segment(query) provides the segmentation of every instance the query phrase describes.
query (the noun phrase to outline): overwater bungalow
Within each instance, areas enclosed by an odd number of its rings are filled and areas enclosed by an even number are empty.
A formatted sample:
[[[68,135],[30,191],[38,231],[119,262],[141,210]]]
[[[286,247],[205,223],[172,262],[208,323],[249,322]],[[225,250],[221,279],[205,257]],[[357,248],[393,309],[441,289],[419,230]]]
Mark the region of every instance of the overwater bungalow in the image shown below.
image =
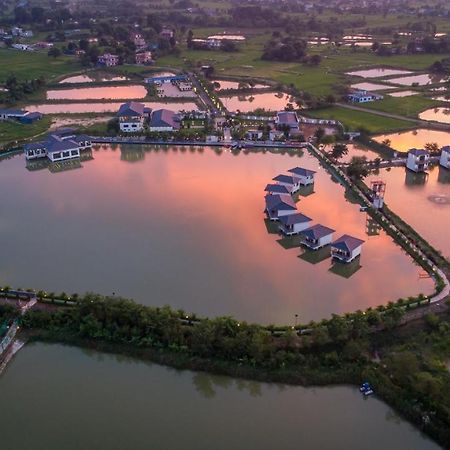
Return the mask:
[[[303,230],[301,234],[302,234],[302,244],[313,250],[317,250],[327,245],[331,244],[335,230],[332,229],[320,224],[317,224]]]
[[[441,153],[439,163],[441,166],[447,169],[450,169],[450,146],[445,146],[441,149]]]
[[[425,172],[428,168],[429,160],[430,156],[428,151],[423,149],[414,149],[409,150],[407,159],[406,166],[409,170],[416,172]]]
[[[282,194],[277,194],[275,195],[266,195],[265,200],[266,204],[265,211],[269,219],[273,221],[279,221],[280,217],[296,213],[297,212],[297,208],[295,203],[290,195]]]
[[[312,170],[299,167],[296,167],[289,170],[288,171],[288,172],[293,174],[295,177],[299,179],[299,183],[304,186],[309,185],[314,183],[314,176],[316,172]]]
[[[348,263],[352,261],[361,254],[362,245],[364,241],[355,237],[346,234],[331,243],[331,256],[343,262]]]
[[[279,229],[282,233],[288,236],[296,235],[300,233],[308,227],[312,220],[312,219],[303,214],[298,212],[292,214],[286,215],[279,217],[280,224]]]
[[[265,191],[269,194],[291,194],[291,190],[288,186],[279,184],[269,184],[265,187]]]
[[[297,192],[300,187],[300,183],[299,178],[295,176],[289,175],[280,174],[273,178],[273,181],[280,185],[285,186],[293,193]]]

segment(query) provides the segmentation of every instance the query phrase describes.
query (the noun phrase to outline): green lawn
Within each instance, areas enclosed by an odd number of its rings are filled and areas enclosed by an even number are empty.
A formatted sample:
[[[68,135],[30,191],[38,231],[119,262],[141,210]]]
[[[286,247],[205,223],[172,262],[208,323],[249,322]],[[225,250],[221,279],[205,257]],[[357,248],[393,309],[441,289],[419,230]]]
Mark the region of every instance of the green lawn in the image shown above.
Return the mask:
[[[383,100],[371,102],[364,104],[364,108],[387,112],[389,113],[401,115],[409,117],[417,118],[419,113],[425,110],[439,105],[439,102],[423,96],[421,95],[414,95],[406,97],[398,97],[396,98],[386,95]]]
[[[370,133],[377,133],[397,130],[409,128],[413,128],[414,124],[411,122],[383,117],[368,113],[357,111],[336,106],[328,108],[310,111],[306,114],[311,117],[338,120],[343,123],[346,128],[351,131],[356,131],[362,129]]]
[[[67,57],[63,56],[55,59],[47,56],[46,52],[27,52],[9,49],[0,49],[0,83],[4,82],[8,75],[14,73],[19,79],[33,79],[42,76],[49,80],[62,75],[71,73],[81,69],[81,66],[78,60],[72,57]]]
[[[6,144],[11,143],[16,141],[20,141],[32,138],[46,132],[50,126],[51,122],[51,116],[45,116],[42,120],[38,121],[33,124],[26,124],[7,122],[0,122],[0,149],[2,144]]]

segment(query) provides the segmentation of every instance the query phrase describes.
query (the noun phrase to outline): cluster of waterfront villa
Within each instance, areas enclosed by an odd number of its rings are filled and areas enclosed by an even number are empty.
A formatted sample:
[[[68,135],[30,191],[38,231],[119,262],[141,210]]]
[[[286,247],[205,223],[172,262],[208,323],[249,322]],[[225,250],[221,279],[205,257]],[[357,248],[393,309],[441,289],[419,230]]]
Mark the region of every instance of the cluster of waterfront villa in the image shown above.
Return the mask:
[[[428,169],[430,161],[430,154],[427,150],[423,149],[411,149],[408,153],[406,164],[407,168],[417,173],[424,172]],[[439,162],[440,165],[445,168],[450,169],[450,146],[442,146]]]
[[[299,167],[288,170],[288,174],[281,174],[273,178],[274,183],[268,184],[265,189],[265,213],[270,220],[279,222],[279,230],[287,236],[300,235],[302,244],[312,250],[317,250],[330,245],[330,253],[331,257],[348,264],[360,255],[364,241],[355,237],[345,234],[333,241],[334,230],[321,224],[312,224],[312,219],[298,211],[293,195],[297,193],[302,187],[313,184],[315,180],[315,171]]]

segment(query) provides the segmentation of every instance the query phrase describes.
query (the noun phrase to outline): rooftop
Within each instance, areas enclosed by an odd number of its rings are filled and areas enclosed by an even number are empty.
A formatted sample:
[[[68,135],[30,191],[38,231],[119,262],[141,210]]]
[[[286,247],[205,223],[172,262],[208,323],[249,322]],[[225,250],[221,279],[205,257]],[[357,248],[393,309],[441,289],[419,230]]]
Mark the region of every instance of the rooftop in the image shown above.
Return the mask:
[[[280,218],[280,222],[284,225],[291,225],[299,223],[303,223],[312,221],[312,219],[303,214],[299,212],[297,213],[292,214],[285,216],[281,216]]]
[[[412,148],[414,149],[410,149],[408,153],[409,153],[416,156],[427,155],[430,153],[426,150],[424,149],[420,149]]]
[[[299,167],[296,167],[289,170],[287,171],[289,172],[299,176],[310,176],[315,174],[317,172],[312,170]]]
[[[279,209],[296,210],[297,208],[295,203],[290,195],[284,194],[276,194],[274,195],[266,195],[265,197],[266,205],[268,209]]]
[[[303,234],[307,237],[313,239],[319,239],[323,237],[327,236],[336,231],[332,229],[320,224],[317,224],[313,226],[302,231],[302,235]]]
[[[266,192],[269,192],[281,194],[290,194],[290,192],[289,190],[286,186],[277,184],[268,184],[265,189]]]
[[[137,102],[131,101],[133,102],[128,102],[121,105],[117,114],[119,117],[134,116],[143,116],[146,108],[144,104],[139,102]]]
[[[296,180],[293,176],[281,174],[273,178],[274,181],[291,184],[293,185],[297,183],[297,178]]]
[[[345,234],[336,240],[331,244],[333,248],[334,247],[342,250],[351,252],[360,246],[364,243],[364,241],[355,237],[348,235]]]

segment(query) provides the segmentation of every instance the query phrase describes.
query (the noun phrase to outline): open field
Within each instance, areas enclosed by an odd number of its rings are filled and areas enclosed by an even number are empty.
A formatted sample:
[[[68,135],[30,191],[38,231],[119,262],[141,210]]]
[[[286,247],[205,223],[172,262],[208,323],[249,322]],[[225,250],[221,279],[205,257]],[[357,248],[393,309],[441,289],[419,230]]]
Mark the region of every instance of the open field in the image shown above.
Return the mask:
[[[397,98],[386,95],[384,99],[379,101],[365,103],[363,107],[370,109],[416,118],[421,111],[437,106],[441,103],[432,99],[419,95],[415,95],[404,97],[397,97]]]
[[[9,122],[0,122],[0,145],[17,141],[25,140],[46,132],[50,126],[51,120],[51,116],[45,116],[42,120],[38,121],[33,124],[25,124]]]

